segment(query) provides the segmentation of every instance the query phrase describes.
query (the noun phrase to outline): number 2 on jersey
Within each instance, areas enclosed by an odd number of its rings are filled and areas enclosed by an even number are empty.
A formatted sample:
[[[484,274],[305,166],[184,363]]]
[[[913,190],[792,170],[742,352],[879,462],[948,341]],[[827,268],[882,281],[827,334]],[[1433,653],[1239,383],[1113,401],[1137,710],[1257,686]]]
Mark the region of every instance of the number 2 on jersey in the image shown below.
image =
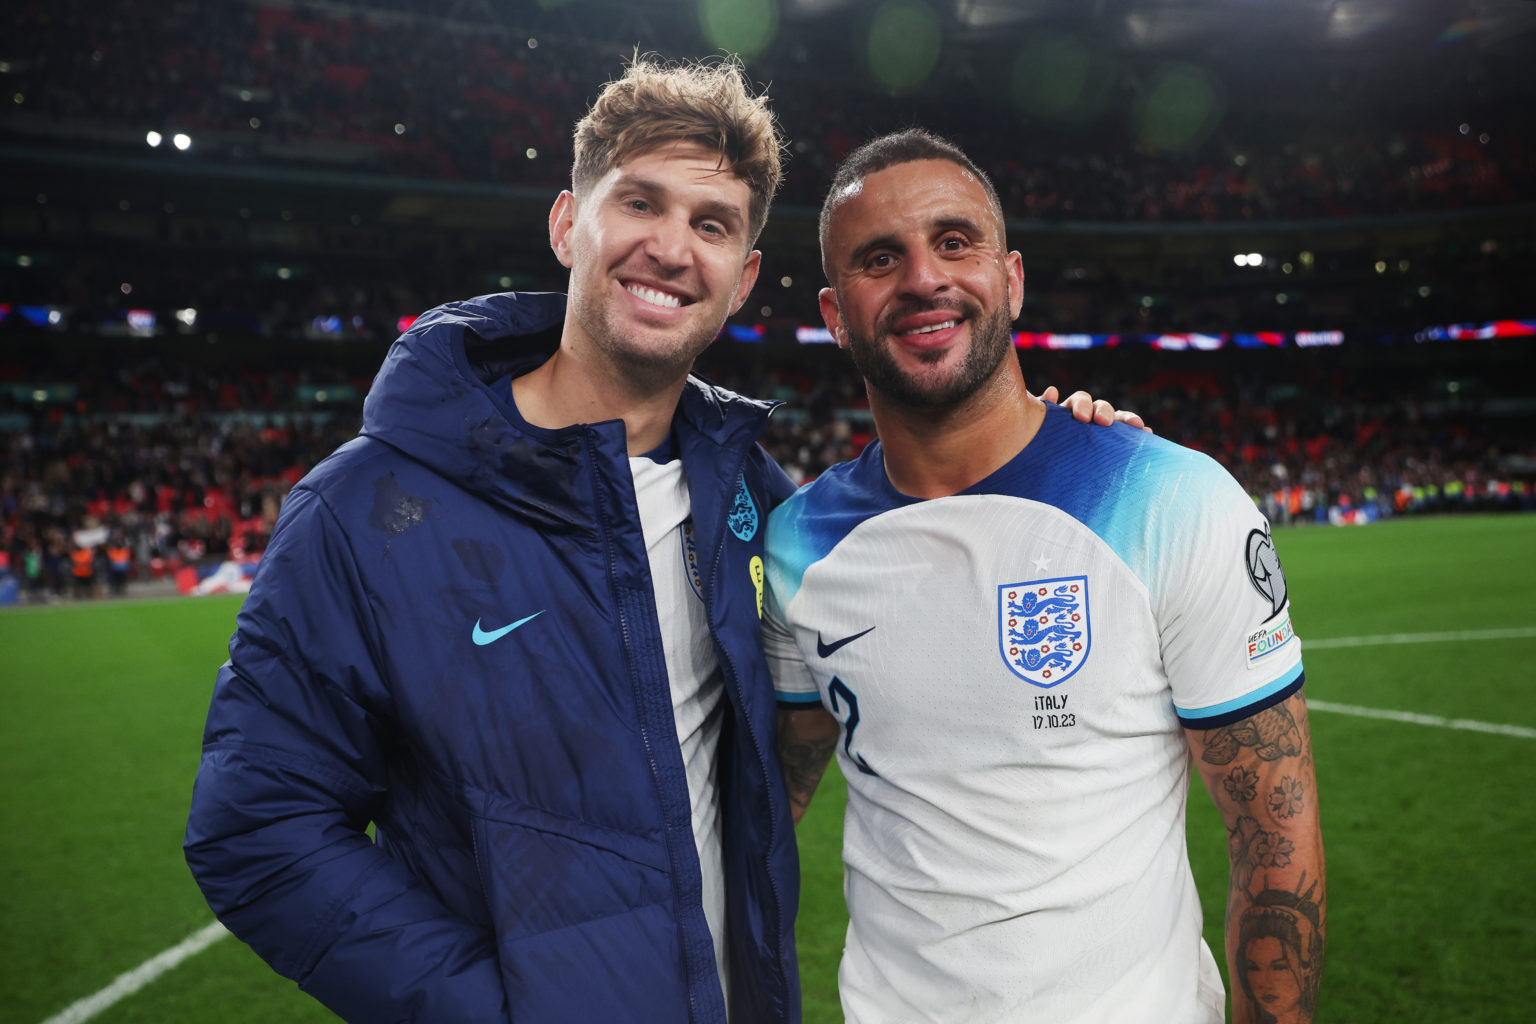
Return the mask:
[[[838,677],[834,676],[828,687],[831,707],[834,714],[841,712],[840,699],[847,707],[847,716],[844,720],[845,739],[844,744],[845,753],[856,765],[861,773],[872,776],[879,777],[877,772],[869,766],[862,755],[851,750],[851,745],[860,717],[856,694]]]

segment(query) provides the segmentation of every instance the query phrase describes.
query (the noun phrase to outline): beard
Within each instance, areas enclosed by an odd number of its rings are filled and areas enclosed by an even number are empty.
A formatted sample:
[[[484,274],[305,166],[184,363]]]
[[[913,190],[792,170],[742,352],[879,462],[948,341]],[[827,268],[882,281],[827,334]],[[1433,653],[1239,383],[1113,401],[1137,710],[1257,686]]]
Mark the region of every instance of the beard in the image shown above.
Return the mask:
[[[616,376],[637,394],[649,393],[669,386],[690,372],[696,358],[715,340],[721,326],[694,322],[674,332],[658,336],[656,328],[636,329],[635,325],[624,323],[614,310],[598,302],[583,301],[584,296],[573,295],[568,315],[574,317],[595,349],[616,372]]]
[[[1007,301],[985,313],[973,305],[967,307],[945,306],[900,309],[883,319],[871,336],[860,335],[849,328],[849,348],[855,365],[871,389],[890,401],[914,409],[940,411],[958,406],[975,394],[993,375],[1002,361],[1012,350],[1011,318]],[[894,324],[905,316],[935,310],[948,310],[966,318],[971,330],[971,343],[960,365],[947,374],[935,366],[947,356],[946,352],[923,353],[919,358],[932,372],[907,372],[898,366],[891,347],[878,340],[891,336]]]

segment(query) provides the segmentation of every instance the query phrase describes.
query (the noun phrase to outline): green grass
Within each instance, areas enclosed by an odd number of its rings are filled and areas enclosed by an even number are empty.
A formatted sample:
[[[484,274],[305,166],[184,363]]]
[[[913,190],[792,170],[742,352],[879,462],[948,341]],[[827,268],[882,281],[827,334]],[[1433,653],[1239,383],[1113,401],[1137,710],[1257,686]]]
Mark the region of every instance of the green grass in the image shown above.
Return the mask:
[[[17,609],[0,613],[0,794],[0,986],[0,1021],[35,1024],[201,928],[212,918],[181,860],[180,842],[209,691],[239,604],[234,598]],[[1367,719],[1318,710],[1312,716],[1329,867],[1328,959],[1320,1021],[1525,1024],[1536,1001],[1536,905],[1530,878],[1536,844],[1536,740]],[[1296,529],[1277,536],[1302,639],[1536,625],[1536,516],[1400,520],[1357,529]],[[1315,700],[1536,727],[1536,639],[1307,650],[1307,694]],[[94,1019],[105,1024],[335,1020],[235,941],[225,939]],[[804,880],[799,935],[807,1024],[840,1021],[834,978],[846,926],[838,855],[844,790],[833,770],[800,830]],[[1226,862],[1224,829],[1197,782],[1190,813],[1191,856],[1206,908],[1207,938],[1220,957]]]

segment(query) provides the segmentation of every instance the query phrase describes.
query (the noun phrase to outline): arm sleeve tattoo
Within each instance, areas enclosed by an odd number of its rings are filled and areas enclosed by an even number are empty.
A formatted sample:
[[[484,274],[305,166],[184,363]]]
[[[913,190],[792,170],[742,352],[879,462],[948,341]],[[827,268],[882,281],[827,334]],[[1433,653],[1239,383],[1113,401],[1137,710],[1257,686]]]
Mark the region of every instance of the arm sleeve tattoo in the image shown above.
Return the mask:
[[[1188,730],[1189,743],[1204,781],[1226,822],[1231,869],[1225,931],[1235,1024],[1307,1024],[1314,1020],[1324,956],[1326,885],[1310,733],[1303,696],[1299,693],[1242,721],[1208,731]]]
[[[836,748],[840,727],[836,718],[819,705],[808,709],[780,710],[778,714],[778,731],[777,746],[795,823],[799,823],[807,809],[812,796]]]

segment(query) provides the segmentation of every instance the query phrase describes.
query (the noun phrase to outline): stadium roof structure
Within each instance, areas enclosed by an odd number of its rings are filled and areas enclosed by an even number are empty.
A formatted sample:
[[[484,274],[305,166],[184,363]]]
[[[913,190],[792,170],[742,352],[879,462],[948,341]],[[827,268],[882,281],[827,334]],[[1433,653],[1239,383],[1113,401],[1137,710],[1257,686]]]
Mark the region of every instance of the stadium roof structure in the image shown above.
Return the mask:
[[[1073,45],[1111,71],[1135,70],[1154,60],[1194,60],[1211,67],[1240,89],[1282,82],[1301,85],[1323,70],[1336,97],[1346,103],[1519,94],[1533,91],[1525,62],[1536,35],[1536,5],[1526,0],[1141,0],[664,0],[640,5],[623,0],[538,0],[537,4],[460,0],[435,10],[450,19],[521,28],[649,46],[664,38],[693,53],[726,48],[774,66],[813,68],[824,76],[867,82],[880,46],[929,62],[928,72],[905,83],[872,82],[893,91],[954,89],[988,83],[992,70],[1009,68],[1033,44]],[[365,0],[363,6],[397,13],[403,0]],[[1391,69],[1391,93],[1378,75]]]

